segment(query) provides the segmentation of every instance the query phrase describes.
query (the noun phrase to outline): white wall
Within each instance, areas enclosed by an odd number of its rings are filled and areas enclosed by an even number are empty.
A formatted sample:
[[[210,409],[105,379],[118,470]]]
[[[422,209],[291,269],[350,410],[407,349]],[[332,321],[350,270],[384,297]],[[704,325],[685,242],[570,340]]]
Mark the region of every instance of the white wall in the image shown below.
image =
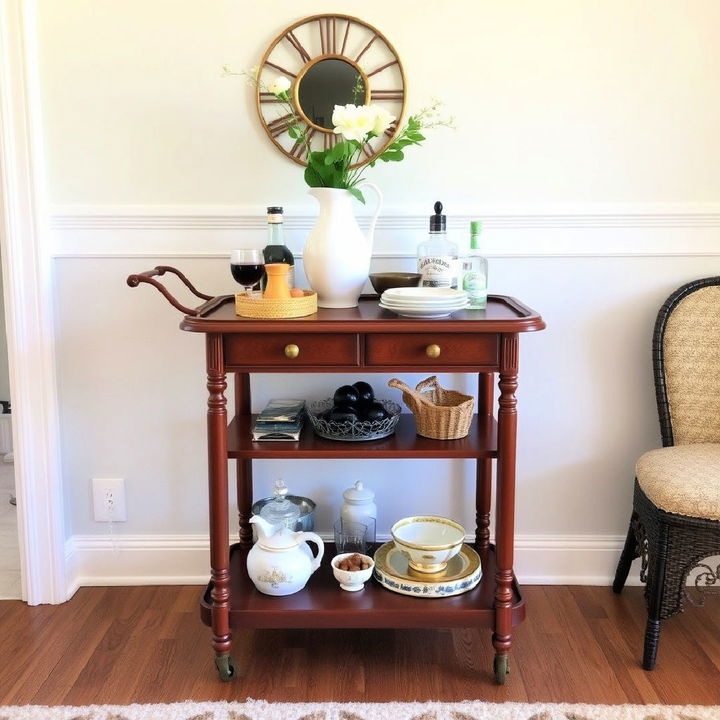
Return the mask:
[[[533,581],[606,581],[614,567],[629,512],[634,459],[659,442],[650,369],[650,336],[656,310],[671,290],[692,278],[720,273],[720,98],[715,75],[720,53],[710,36],[720,20],[720,6],[714,0],[656,3],[641,1],[456,2],[437,8],[424,0],[396,3],[346,2],[342,10],[374,24],[393,42],[405,65],[411,111],[438,95],[456,117],[457,132],[438,131],[398,165],[376,167],[368,174],[384,191],[386,204],[376,235],[376,269],[410,267],[434,200],[444,200],[453,234],[461,239],[470,217],[484,218],[493,292],[514,295],[543,313],[549,329],[521,340],[517,534],[519,575]],[[258,62],[265,47],[287,24],[328,8],[309,0],[248,11],[243,3],[40,0],[38,20],[44,127],[53,230],[68,553],[79,582],[128,582],[161,577],[175,581],[206,576],[203,339],[178,331],[179,314],[150,288],[127,289],[125,276],[161,263],[179,266],[203,289],[217,294],[233,291],[225,257],[238,241],[264,244],[264,206],[285,205],[290,245],[299,254],[316,210],[302,183],[301,170],[272,147],[256,119],[252,91],[236,78],[221,78],[221,65],[247,70]],[[415,511],[447,513],[472,526],[472,513],[463,499],[473,480],[467,462],[371,462],[343,463],[259,462],[256,471],[257,495],[265,495],[276,476],[320,503],[318,530],[328,532],[343,488],[362,474],[378,494],[380,533],[399,516]],[[91,520],[90,477],[124,476],[128,495],[128,522],[109,530]],[[257,406],[273,395],[325,396],[345,378],[264,376],[253,379]],[[470,388],[464,376],[444,376],[449,387]],[[379,389],[388,377],[373,376]]]

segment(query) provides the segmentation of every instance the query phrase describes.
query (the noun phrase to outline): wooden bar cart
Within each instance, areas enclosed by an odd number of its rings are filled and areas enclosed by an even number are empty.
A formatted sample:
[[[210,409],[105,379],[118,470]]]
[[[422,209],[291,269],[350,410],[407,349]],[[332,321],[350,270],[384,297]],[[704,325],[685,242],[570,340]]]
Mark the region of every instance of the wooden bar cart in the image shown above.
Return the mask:
[[[441,319],[402,318],[379,307],[376,297],[363,297],[355,309],[320,309],[313,315],[292,319],[251,319],[236,317],[233,297],[200,294],[180,272],[165,265],[127,278],[128,285],[153,284],[184,315],[180,329],[205,334],[208,399],[207,410],[211,578],[200,604],[202,620],[211,627],[217,667],[222,680],[230,680],[235,672],[230,654],[233,628],[343,628],[486,627],[492,630],[495,680],[505,683],[513,630],[525,617],[525,605],[513,572],[515,483],[519,333],[542,330],[546,324],[536,312],[511,297],[490,295],[486,311],[460,311]],[[369,581],[361,593],[339,592],[328,562],[312,575],[304,591],[279,598],[258,593],[246,573],[246,557],[253,540],[249,522],[253,498],[252,463],[254,459],[360,459],[369,457],[380,459],[463,458],[476,460],[476,517],[475,548],[481,558],[483,573],[480,585],[465,594],[429,600],[397,594]],[[478,374],[477,408],[468,437],[457,440],[433,440],[416,435],[413,415],[402,414],[395,434],[383,439],[360,443],[338,442],[317,437],[307,423],[299,442],[252,442],[250,373],[331,373],[351,370],[375,373],[461,372]],[[236,459],[240,542],[230,545],[228,515],[228,459]],[[155,277],[174,272],[203,303],[195,309],[182,306]],[[495,545],[489,542],[492,460],[496,461]],[[227,372],[235,373],[235,409],[229,424],[225,393]],[[494,375],[499,375],[497,405],[494,400]]]

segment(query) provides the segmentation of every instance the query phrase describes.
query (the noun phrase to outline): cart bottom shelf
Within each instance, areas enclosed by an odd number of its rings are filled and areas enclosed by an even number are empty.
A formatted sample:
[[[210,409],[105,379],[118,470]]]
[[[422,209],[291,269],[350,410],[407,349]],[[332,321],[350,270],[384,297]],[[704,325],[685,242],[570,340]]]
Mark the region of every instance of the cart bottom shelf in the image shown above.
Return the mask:
[[[480,584],[469,592],[446,598],[421,598],[403,595],[386,589],[371,578],[360,592],[342,591],[332,573],[329,560],[335,553],[334,544],[326,543],[324,561],[303,590],[294,594],[278,597],[265,595],[256,590],[246,571],[247,550],[237,544],[230,547],[230,598],[229,619],[231,628],[377,628],[480,627],[495,628],[494,596],[495,586],[495,551],[493,546],[480,552],[483,575]],[[520,624],[525,616],[525,604],[515,579],[513,583],[512,627]],[[211,624],[211,581],[206,588],[200,603],[201,619],[207,625]]]

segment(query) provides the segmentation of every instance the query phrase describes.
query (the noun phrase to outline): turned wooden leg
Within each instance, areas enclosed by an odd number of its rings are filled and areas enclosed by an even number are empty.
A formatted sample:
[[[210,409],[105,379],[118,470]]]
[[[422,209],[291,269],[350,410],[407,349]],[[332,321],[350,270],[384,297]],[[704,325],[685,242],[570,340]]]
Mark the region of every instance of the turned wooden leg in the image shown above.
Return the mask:
[[[623,549],[618,564],[613,584],[613,592],[620,593],[624,586],[633,560],[639,556],[637,549],[637,542],[633,526],[633,521],[636,516],[633,511],[629,525],[628,531]]]
[[[252,546],[253,540],[252,526],[249,521],[252,514],[251,510],[253,497],[253,484],[252,461],[248,459],[236,459],[236,490],[238,513],[238,522],[239,542],[242,548],[248,549]],[[246,373],[237,373],[235,377],[235,399],[236,417],[249,416],[251,412],[250,374]]]
[[[231,636],[229,624],[229,545],[227,451],[227,417],[225,391],[227,386],[224,368],[222,338],[220,334],[207,334],[206,346],[208,404],[207,419],[210,547],[211,578],[213,585],[211,593],[212,601],[211,623],[214,649],[221,664],[227,664],[223,659],[229,659]]]
[[[485,550],[489,547],[491,499],[492,495],[492,458],[479,458],[476,462],[476,548],[480,551]],[[491,422],[493,410],[493,389],[494,373],[480,373],[478,380],[478,400],[477,404],[478,424]],[[482,431],[481,426],[477,430]]]
[[[499,382],[498,441],[496,512],[496,548],[495,631],[493,635],[493,645],[496,651],[495,667],[497,682],[502,682],[508,667],[507,657],[512,645],[512,631],[514,528],[517,417],[517,401],[515,395],[518,384],[518,334],[502,335]]]

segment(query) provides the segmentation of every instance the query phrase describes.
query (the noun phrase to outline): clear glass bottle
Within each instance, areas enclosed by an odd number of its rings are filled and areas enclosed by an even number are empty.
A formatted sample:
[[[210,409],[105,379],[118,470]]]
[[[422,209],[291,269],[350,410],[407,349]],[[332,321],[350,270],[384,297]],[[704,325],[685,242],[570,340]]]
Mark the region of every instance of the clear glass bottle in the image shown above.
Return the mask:
[[[285,244],[283,226],[283,208],[278,206],[272,206],[267,208],[268,236],[268,243],[263,250],[264,260],[265,264],[276,263],[284,263],[290,266],[288,274],[288,284],[291,289],[295,286],[294,269],[294,257],[292,253]],[[265,273],[260,283],[261,290],[265,290],[267,283],[267,276]]]
[[[458,288],[458,245],[448,239],[446,229],[446,216],[442,214],[443,205],[439,201],[434,204],[435,215],[430,216],[428,239],[418,245],[417,252],[418,257],[417,261],[418,273],[421,274],[420,287],[435,287]]]
[[[479,237],[481,229],[481,221],[470,221],[470,248],[469,255],[462,259],[462,289],[468,293],[469,309],[486,309],[487,301],[488,263],[486,258],[480,255]]]

